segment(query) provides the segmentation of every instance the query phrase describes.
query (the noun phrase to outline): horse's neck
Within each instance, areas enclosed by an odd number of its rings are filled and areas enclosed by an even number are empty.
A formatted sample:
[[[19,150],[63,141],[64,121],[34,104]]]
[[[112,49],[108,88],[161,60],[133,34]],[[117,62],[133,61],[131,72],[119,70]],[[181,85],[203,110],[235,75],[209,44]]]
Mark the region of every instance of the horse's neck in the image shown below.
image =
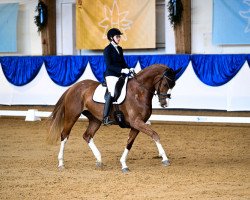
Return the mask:
[[[157,76],[161,74],[159,71],[160,70],[148,70],[144,72],[137,77],[137,79],[142,85],[143,83],[143,86],[151,90],[154,90],[155,84],[155,80]]]

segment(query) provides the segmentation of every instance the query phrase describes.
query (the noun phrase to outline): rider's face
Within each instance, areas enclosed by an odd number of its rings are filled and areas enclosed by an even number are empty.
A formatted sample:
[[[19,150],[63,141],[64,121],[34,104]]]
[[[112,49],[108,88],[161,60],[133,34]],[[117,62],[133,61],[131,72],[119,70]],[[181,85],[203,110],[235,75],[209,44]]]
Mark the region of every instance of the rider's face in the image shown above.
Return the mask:
[[[113,38],[116,43],[119,44],[121,37],[120,35],[115,35]]]

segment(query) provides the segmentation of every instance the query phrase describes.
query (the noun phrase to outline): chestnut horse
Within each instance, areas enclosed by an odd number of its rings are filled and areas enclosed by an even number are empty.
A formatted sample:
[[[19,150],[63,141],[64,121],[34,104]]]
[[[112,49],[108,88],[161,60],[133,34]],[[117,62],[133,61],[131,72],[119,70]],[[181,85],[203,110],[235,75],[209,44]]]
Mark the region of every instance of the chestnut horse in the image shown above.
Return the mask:
[[[165,166],[169,165],[169,161],[163,148],[160,142],[159,135],[146,124],[152,112],[152,99],[154,95],[158,95],[159,100],[161,107],[167,107],[167,99],[170,98],[170,92],[175,84],[175,76],[180,70],[175,71],[165,65],[159,64],[154,64],[141,71],[128,81],[127,86],[127,94],[123,103],[118,108],[123,112],[126,124],[128,124],[130,128],[129,136],[126,147],[120,159],[123,173],[130,171],[126,164],[127,157],[137,136],[140,131],[151,137],[156,144],[159,154],[162,158],[162,162]],[[83,134],[83,138],[88,144],[96,159],[96,165],[100,167],[102,166],[101,154],[94,143],[93,138],[95,134],[102,124],[104,104],[94,102],[92,98],[95,90],[100,83],[92,80],[84,80],[75,84],[66,91],[65,91],[56,104],[51,116],[51,123],[48,138],[48,142],[55,142],[61,137],[61,141],[60,150],[58,155],[59,169],[63,169],[64,167],[63,157],[65,144],[69,137],[71,129],[82,113],[88,118],[89,122],[87,129]],[[112,121],[113,116],[111,118]]]

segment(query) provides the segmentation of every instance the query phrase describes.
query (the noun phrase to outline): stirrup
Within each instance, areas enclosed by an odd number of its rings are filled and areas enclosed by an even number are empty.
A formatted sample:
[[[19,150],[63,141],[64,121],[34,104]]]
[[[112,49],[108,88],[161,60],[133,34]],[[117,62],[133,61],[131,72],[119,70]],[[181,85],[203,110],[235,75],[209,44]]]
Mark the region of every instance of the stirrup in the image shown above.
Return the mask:
[[[115,122],[110,120],[109,121],[109,117],[107,117],[103,119],[103,125],[107,125],[105,126],[111,125]]]

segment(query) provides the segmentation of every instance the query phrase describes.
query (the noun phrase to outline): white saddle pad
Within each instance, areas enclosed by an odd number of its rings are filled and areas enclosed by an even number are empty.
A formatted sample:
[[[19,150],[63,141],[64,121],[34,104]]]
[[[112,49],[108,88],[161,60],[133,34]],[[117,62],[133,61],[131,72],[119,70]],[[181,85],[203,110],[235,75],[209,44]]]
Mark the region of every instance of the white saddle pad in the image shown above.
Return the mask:
[[[94,93],[93,98],[94,101],[100,103],[105,103],[105,99],[104,98],[106,91],[107,87],[102,86],[102,84],[99,84]],[[126,77],[124,85],[122,89],[120,97],[118,98],[117,102],[113,102],[113,104],[121,104],[124,100],[126,96],[126,89],[127,85],[128,77]]]

